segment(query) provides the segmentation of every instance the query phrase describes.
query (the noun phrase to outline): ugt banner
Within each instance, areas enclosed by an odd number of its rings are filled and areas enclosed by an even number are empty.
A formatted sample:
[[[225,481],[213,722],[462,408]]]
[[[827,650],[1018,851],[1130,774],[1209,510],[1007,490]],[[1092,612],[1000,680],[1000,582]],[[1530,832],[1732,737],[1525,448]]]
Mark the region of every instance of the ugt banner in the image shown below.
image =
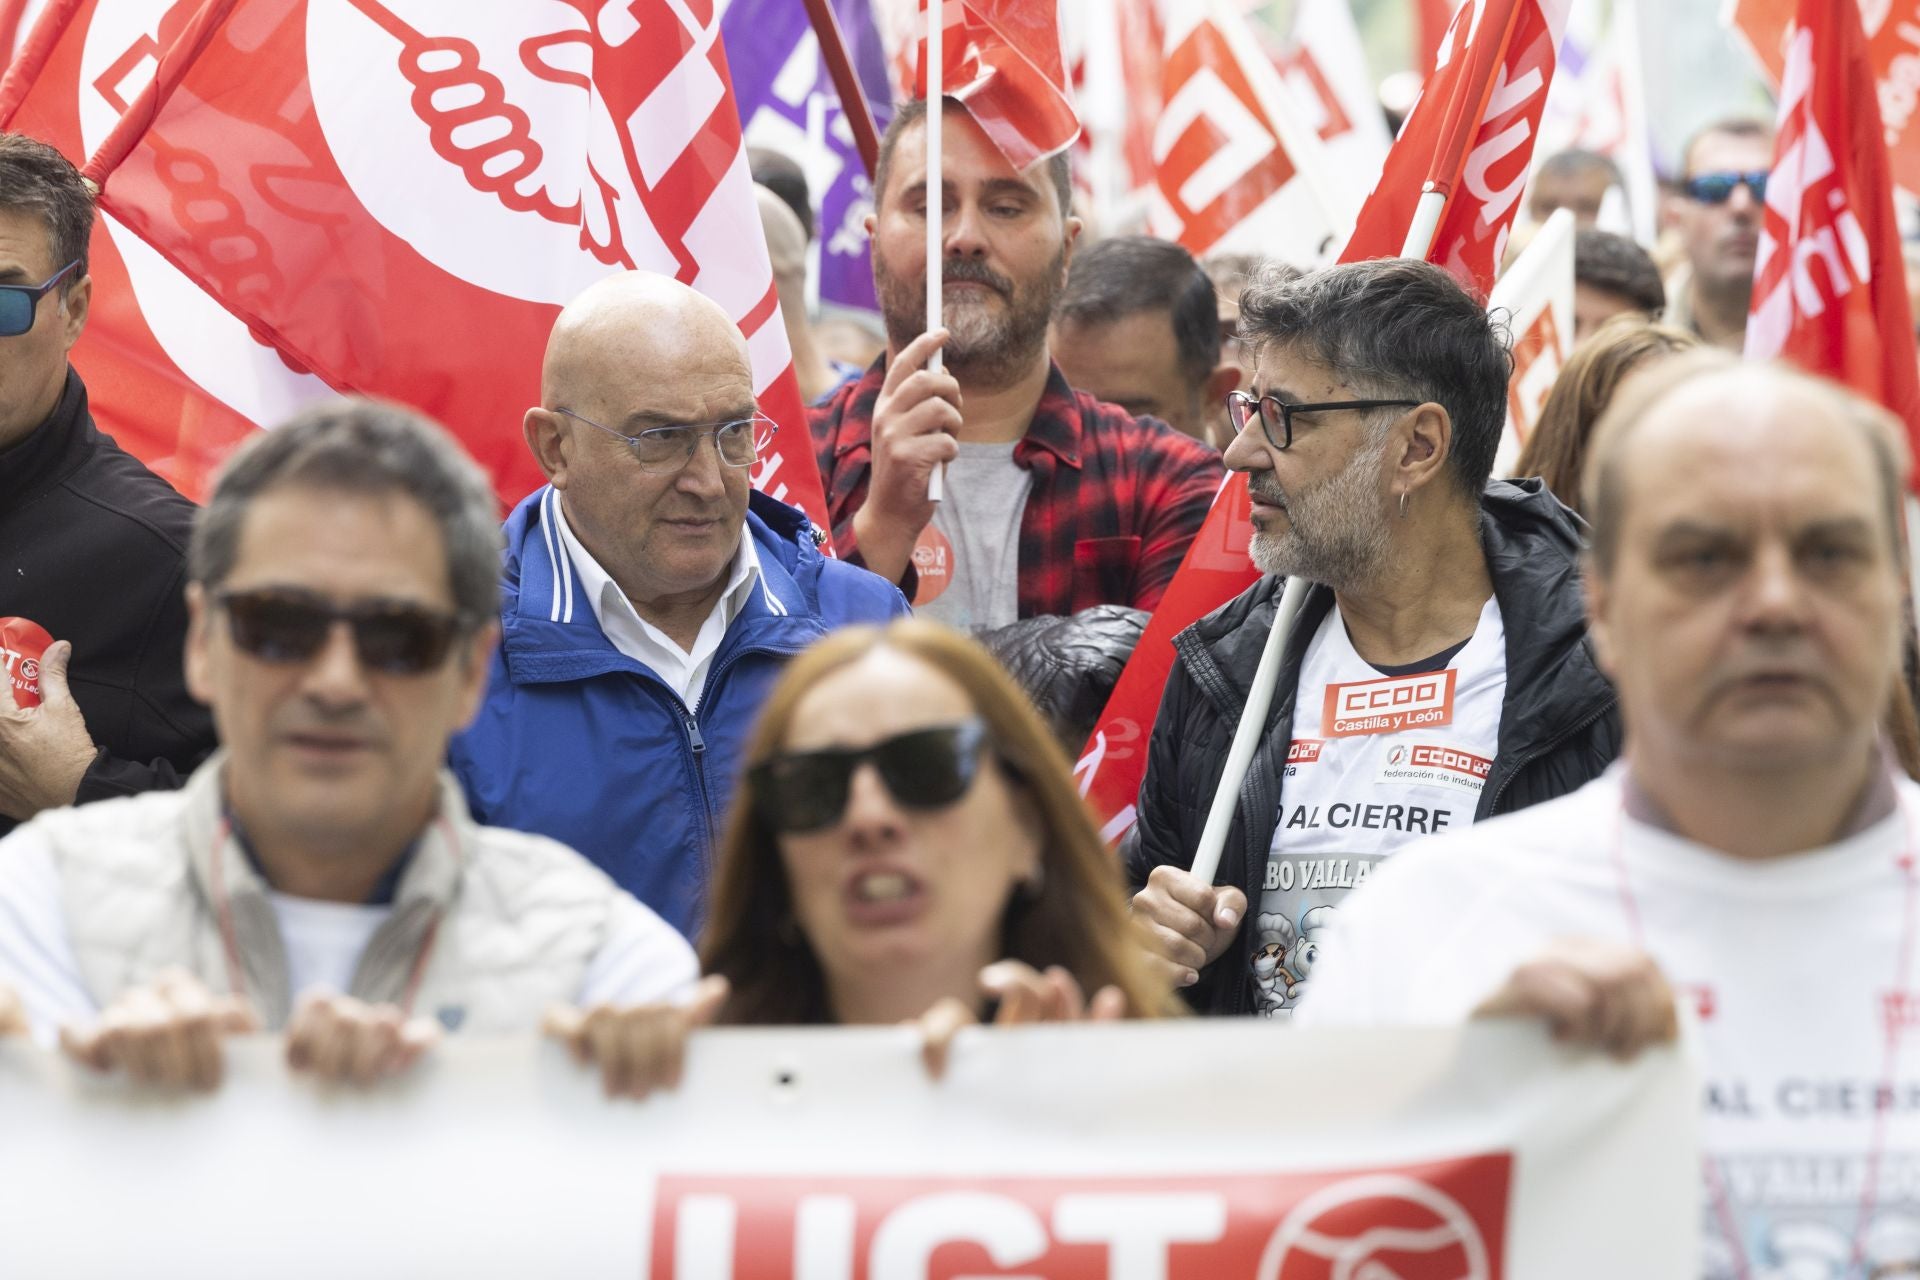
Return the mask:
[[[1531,1023],[1413,1031],[1284,1031],[1250,1022],[964,1031],[944,1081],[927,1080],[912,1030],[723,1030],[695,1036],[682,1089],[641,1103],[603,1099],[595,1076],[533,1039],[449,1041],[413,1077],[367,1095],[291,1081],[273,1040],[230,1045],[228,1078],[216,1095],[174,1101],[91,1079],[23,1043],[1,1045],[0,1275],[551,1276],[700,1280],[1013,1280],[1361,1280],[1695,1280],[1699,1193],[1695,1086],[1676,1051],[1651,1052],[1629,1065],[1556,1047]]]

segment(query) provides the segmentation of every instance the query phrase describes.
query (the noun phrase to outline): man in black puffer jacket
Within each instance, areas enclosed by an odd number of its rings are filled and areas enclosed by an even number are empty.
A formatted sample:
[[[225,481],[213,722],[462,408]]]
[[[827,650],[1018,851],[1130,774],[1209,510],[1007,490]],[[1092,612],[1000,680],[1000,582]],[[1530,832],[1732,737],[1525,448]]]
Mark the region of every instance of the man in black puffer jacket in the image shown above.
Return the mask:
[[[1505,417],[1508,354],[1504,335],[1444,271],[1416,261],[1386,260],[1336,267],[1291,283],[1257,282],[1242,298],[1243,333],[1256,357],[1253,395],[1234,406],[1242,429],[1226,455],[1229,466],[1249,472],[1255,528],[1251,554],[1268,577],[1175,638],[1177,657],[1153,731],[1127,867],[1158,956],[1200,1011],[1290,1017],[1340,900],[1406,841],[1566,794],[1599,774],[1621,749],[1616,699],[1587,642],[1579,566],[1582,526],[1538,481],[1487,483]],[[1263,737],[1244,783],[1216,877],[1203,884],[1188,871],[1288,575],[1314,581],[1289,638]]]
[[[0,286],[0,395],[0,678],[6,693],[33,692],[41,705],[21,707],[0,694],[0,836],[42,809],[176,786],[215,746],[210,713],[187,694],[181,661],[187,618],[183,594],[185,549],[195,507],[94,426],[85,388],[66,360],[86,321],[91,285],[85,261],[94,208],[80,175],[57,151],[25,136],[0,134]]]

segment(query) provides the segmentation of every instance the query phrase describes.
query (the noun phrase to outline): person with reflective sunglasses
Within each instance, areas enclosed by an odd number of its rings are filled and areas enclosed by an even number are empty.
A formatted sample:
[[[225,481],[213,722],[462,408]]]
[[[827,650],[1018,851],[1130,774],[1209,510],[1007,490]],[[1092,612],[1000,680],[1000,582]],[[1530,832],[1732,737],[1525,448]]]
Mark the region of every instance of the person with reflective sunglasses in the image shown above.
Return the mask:
[[[1684,149],[1685,169],[1679,193],[1667,199],[1664,215],[1665,224],[1679,233],[1686,261],[1668,280],[1666,322],[1694,333],[1707,343],[1737,352],[1743,349],[1768,173],[1773,162],[1773,127],[1760,118],[1731,118],[1709,124],[1696,133]]]
[[[976,642],[937,623],[916,619],[839,631],[796,659],[773,690],[749,741],[744,785],[716,861],[712,911],[700,950],[707,977],[692,1005],[659,1009],[652,1059],[618,1086],[635,1094],[678,1081],[686,1035],[699,1025],[853,1025],[919,1022],[929,1068],[941,1071],[955,1030],[969,1024],[1164,1016],[1180,1009],[1168,985],[1148,967],[1126,909],[1120,873],[1080,800],[1066,759],[1018,687]],[[589,1040],[581,1018],[565,1019],[578,1044]]]
[[[1239,432],[1224,458],[1248,476],[1253,530],[1248,552],[1266,577],[1176,638],[1176,657],[1151,734],[1136,829],[1125,848],[1135,915],[1148,925],[1154,962],[1201,1011],[1290,1018],[1345,898],[1408,842],[1570,792],[1599,773],[1621,747],[1615,698],[1588,645],[1578,569],[1582,527],[1537,480],[1489,481],[1507,413],[1509,335],[1444,269],[1413,259],[1387,259],[1337,266],[1290,281],[1263,275],[1240,298],[1243,339],[1253,358],[1252,390],[1231,400]],[[1311,581],[1281,660],[1269,721],[1243,786],[1217,874],[1205,881],[1190,869],[1287,577]]]
[[[772,496],[784,491],[777,473],[762,480],[773,494],[754,491],[750,478],[776,425],[757,410],[746,340],[719,305],[669,277],[635,271],[600,280],[563,309],[548,343],[539,405],[525,411],[523,435],[549,483],[522,501],[507,520],[502,644],[483,706],[472,728],[456,739],[450,758],[481,820],[551,836],[582,852],[689,937],[697,930],[713,841],[724,820],[746,729],[785,662],[836,625],[891,618],[907,611],[901,592],[872,574],[821,555],[806,515]]]
[[[483,475],[443,431],[399,408],[345,400],[317,407],[245,444],[222,471],[190,545],[188,684],[211,706],[223,746],[181,789],[42,814],[0,843],[0,985],[18,989],[36,1035],[85,1064],[161,1085],[207,1087],[219,1080],[221,1035],[260,1027],[285,1034],[290,1065],[329,1078],[367,1082],[408,1069],[441,1033],[532,1031],[553,1003],[587,1003],[618,1025],[636,1008],[687,993],[698,971],[685,940],[578,854],[554,841],[477,823],[443,762],[449,738],[477,708],[497,630],[499,536],[493,496]]]
[[[67,360],[87,321],[93,291],[86,259],[93,216],[92,198],[75,167],[52,148],[25,136],[0,134],[0,837],[40,810],[177,785],[215,746],[212,721],[184,688],[180,658],[187,622],[182,585],[194,504],[98,428],[91,414],[86,386]]]

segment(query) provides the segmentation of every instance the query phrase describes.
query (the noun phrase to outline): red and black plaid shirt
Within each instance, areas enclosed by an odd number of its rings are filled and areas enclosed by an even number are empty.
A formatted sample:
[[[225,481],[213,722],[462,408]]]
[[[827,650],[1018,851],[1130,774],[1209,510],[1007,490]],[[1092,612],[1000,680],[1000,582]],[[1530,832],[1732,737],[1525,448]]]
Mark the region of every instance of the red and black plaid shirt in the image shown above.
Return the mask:
[[[1105,602],[1151,609],[1158,603],[1202,523],[1225,472],[1217,451],[1153,418],[1140,418],[1071,388],[1055,364],[1027,432],[1014,448],[1014,463],[1032,473],[1032,485],[1022,519],[1018,560],[1017,615],[1069,614]],[[837,552],[858,562],[851,521],[866,499],[870,476],[872,413],[886,373],[884,355],[862,376],[808,411]],[[901,587],[911,600],[917,582],[910,564]]]

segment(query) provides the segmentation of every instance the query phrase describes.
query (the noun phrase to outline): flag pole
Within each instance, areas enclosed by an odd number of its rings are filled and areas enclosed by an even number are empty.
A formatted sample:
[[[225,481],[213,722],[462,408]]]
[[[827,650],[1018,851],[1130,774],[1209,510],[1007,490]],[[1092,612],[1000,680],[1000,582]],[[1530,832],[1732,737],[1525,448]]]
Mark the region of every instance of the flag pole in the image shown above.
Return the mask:
[[[1472,44],[1472,62],[1456,86],[1443,127],[1442,139],[1412,218],[1401,256],[1427,259],[1493,90],[1494,68],[1503,63],[1522,0],[1490,0],[1482,19],[1482,38]],[[1296,575],[1285,584],[1266,640],[1190,870],[1193,876],[1209,884],[1214,881],[1245,777],[1264,734],[1282,659],[1301,605],[1312,584]],[[1498,41],[1483,38],[1498,29]]]
[[[842,28],[829,0],[805,0],[806,10],[844,115],[852,131],[855,145],[869,178],[873,177],[877,166],[878,138],[875,120],[849,53]]]
[[[943,52],[944,0],[927,0],[928,28],[927,39],[925,152],[926,160],[926,238],[925,261],[926,293],[926,330],[930,333],[941,326],[943,285],[942,187],[943,97]],[[928,479],[927,500],[938,503],[944,499],[944,464],[936,464]],[[936,349],[926,367],[937,373],[943,368],[942,352]]]

